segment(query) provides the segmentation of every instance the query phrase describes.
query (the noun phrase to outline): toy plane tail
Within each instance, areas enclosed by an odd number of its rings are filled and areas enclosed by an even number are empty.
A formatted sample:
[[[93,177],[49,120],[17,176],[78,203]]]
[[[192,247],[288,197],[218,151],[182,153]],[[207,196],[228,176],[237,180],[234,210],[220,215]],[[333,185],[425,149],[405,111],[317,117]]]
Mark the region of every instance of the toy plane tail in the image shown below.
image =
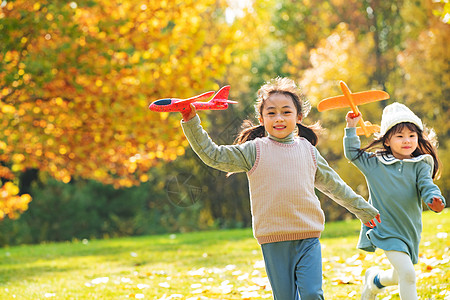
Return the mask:
[[[222,87],[214,96],[210,101],[212,102],[227,103],[233,104],[237,104],[239,102],[228,100],[228,99],[230,87],[229,85]]]
[[[365,130],[367,131],[366,133],[362,127],[358,127],[356,128],[356,132],[358,136],[363,135],[369,136],[374,133],[380,132],[380,126],[378,125],[374,125],[367,121],[365,123]]]
[[[389,99],[389,94],[383,91],[377,90],[371,91],[366,91],[354,93],[351,93],[351,95],[355,105],[360,105],[377,101]],[[350,104],[347,98],[343,95],[337,96],[324,99],[319,103],[317,107],[319,112],[320,112],[332,109],[350,107]]]

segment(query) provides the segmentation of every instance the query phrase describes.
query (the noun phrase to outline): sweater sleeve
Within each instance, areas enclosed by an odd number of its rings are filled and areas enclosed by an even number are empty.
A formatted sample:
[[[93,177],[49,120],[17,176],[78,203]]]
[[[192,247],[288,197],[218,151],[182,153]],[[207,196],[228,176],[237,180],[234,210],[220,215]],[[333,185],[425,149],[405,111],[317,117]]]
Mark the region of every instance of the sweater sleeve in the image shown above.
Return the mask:
[[[187,122],[181,122],[184,133],[190,144],[193,150],[205,164],[213,168],[226,172],[248,172],[252,167],[256,160],[256,147],[253,141],[252,141],[238,145],[221,145],[219,146],[213,142],[207,133],[202,127],[200,123],[200,119],[197,114],[195,117]]]
[[[340,205],[344,207],[359,218],[364,224],[375,218],[378,213],[378,211],[361,196],[356,194],[339,176],[328,164],[324,158],[320,154],[318,150],[314,147],[317,161],[317,170],[315,178],[315,187]]]

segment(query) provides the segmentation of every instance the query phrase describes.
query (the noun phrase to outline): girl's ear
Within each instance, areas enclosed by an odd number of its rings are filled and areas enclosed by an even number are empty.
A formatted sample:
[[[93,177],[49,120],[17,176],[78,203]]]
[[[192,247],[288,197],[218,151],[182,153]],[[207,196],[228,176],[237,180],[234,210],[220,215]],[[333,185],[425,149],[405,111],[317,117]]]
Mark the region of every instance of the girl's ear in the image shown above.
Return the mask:
[[[302,116],[300,113],[297,118],[297,124],[300,124],[302,120]]]

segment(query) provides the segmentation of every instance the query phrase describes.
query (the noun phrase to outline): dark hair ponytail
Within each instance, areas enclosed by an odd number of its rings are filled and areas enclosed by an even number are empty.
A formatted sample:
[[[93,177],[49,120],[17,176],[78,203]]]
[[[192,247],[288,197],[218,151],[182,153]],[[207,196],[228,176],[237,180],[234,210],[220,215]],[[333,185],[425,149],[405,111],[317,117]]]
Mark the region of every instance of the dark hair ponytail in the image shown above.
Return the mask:
[[[297,123],[298,130],[298,134],[299,136],[304,138],[310,142],[315,147],[318,143],[318,134],[322,129],[319,123],[320,122],[318,122],[314,124],[309,126],[306,126],[300,123]]]
[[[362,154],[369,150],[373,149],[378,150],[378,154],[392,154],[392,149],[384,143],[394,134],[402,131],[405,127],[412,131],[417,133],[418,139],[418,146],[411,156],[416,157],[424,154],[428,154],[432,156],[434,164],[432,179],[440,179],[441,171],[442,166],[437,154],[437,139],[435,136],[434,130],[424,127],[424,130],[419,129],[415,124],[407,122],[402,122],[397,124],[390,129],[382,136],[376,138],[366,146],[359,149],[353,149],[353,151],[357,151],[357,155],[351,160],[356,160],[362,156]],[[372,154],[376,156],[376,153]]]
[[[249,120],[245,120],[242,125],[242,130],[239,134],[234,143],[237,144],[241,144],[246,142],[247,141],[253,140],[259,137],[264,137],[265,135],[265,129],[263,125],[253,125],[253,123]]]

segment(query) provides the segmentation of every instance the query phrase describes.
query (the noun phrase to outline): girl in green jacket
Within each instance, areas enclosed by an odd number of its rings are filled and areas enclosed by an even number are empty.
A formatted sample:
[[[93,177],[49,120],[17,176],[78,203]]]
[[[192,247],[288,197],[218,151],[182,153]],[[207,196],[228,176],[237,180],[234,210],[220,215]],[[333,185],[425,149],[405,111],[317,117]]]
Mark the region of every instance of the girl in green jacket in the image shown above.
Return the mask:
[[[345,155],[365,176],[369,190],[369,202],[380,211],[382,222],[373,228],[362,225],[358,246],[359,249],[373,252],[377,248],[383,249],[393,268],[386,271],[381,271],[375,267],[369,268],[366,272],[364,286],[361,299],[366,300],[376,299],[377,293],[381,292],[385,286],[399,285],[401,300],[417,300],[416,281],[414,266],[418,261],[418,252],[422,228],[422,199],[434,212],[441,212],[445,206],[445,200],[438,187],[433,181],[439,174],[439,163],[436,148],[424,132],[424,127],[420,119],[409,109],[404,104],[394,103],[385,108],[382,115],[380,136],[374,140],[367,146],[361,149],[355,126],[361,117],[355,117],[353,113],[348,113],[346,118],[347,124],[344,140],[344,147]],[[373,154],[365,151],[374,148],[379,150]]]

